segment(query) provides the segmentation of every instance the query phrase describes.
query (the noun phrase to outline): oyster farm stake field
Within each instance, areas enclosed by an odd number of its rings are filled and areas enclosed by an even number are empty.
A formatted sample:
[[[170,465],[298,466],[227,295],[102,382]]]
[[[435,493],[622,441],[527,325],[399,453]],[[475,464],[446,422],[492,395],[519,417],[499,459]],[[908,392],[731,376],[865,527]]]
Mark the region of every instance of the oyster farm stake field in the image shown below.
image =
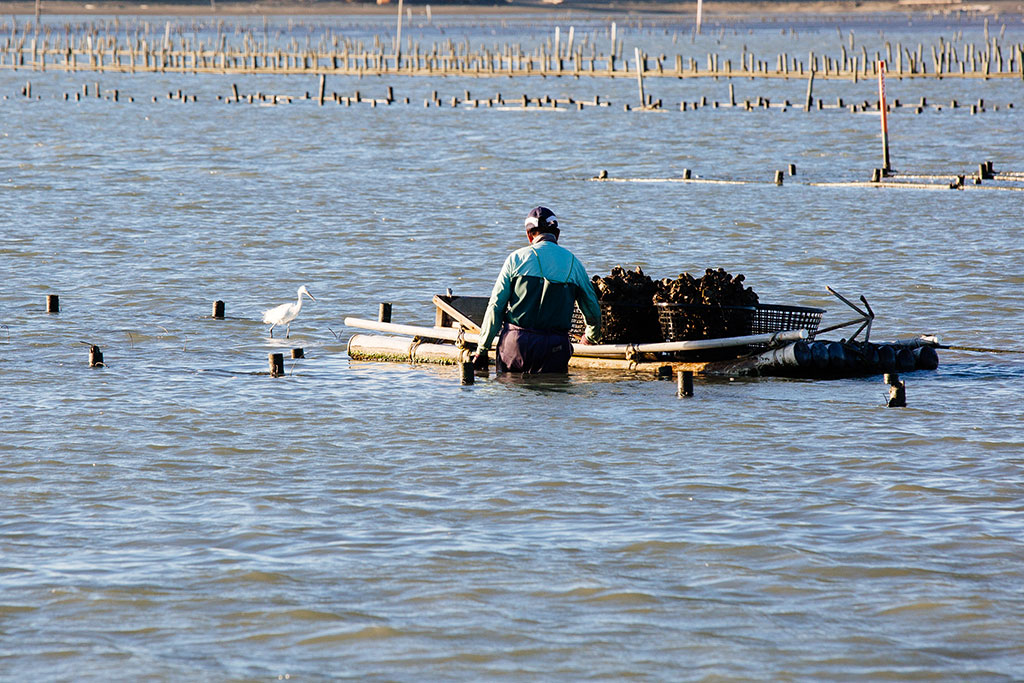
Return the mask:
[[[580,369],[566,378],[494,378],[460,387],[456,368],[350,361],[343,317],[374,317],[380,302],[392,302],[396,321],[430,325],[433,294],[487,295],[506,254],[523,243],[522,217],[539,203],[557,212],[564,242],[594,275],[637,266],[658,279],[720,267],[744,277],[763,302],[826,308],[823,327],[848,316],[824,288],[867,297],[875,310],[874,339],[933,332],[947,345],[1018,349],[1024,322],[1020,194],[1008,179],[1024,169],[1024,82],[1018,79],[889,79],[887,95],[919,106],[894,108],[888,117],[893,167],[901,174],[944,179],[940,190],[872,187],[867,181],[881,162],[878,112],[803,106],[807,79],[649,78],[644,88],[666,111],[639,111],[636,79],[335,75],[327,92],[395,98],[390,106],[317,105],[317,75],[35,70],[0,68],[0,377],[5,385],[0,408],[0,678],[74,679],[521,680],[1016,680],[1024,669],[1024,511],[1021,354],[942,351],[937,371],[905,374],[908,407],[890,409],[881,377],[837,380],[697,380],[692,399],[676,399],[674,383]],[[616,28],[623,55],[780,54],[873,54],[891,44],[1020,45],[1021,17],[844,18],[814,22],[709,21],[692,40],[688,22],[622,16]],[[604,16],[419,17],[419,9],[402,34],[415,42],[523,43],[530,50],[552,40],[554,25],[604,49],[611,20]],[[208,39],[254,35],[284,45],[327,31],[369,44],[392,35],[393,17],[239,18],[223,25],[180,17],[150,20],[152,33]],[[612,103],[607,108],[448,106],[476,93]],[[286,339],[269,337],[260,313],[293,297],[301,284],[312,292]],[[878,97],[874,78],[815,81],[814,99],[858,103]],[[754,181],[723,183],[590,182],[604,169],[611,179],[680,179],[688,168],[696,179]],[[305,349],[276,379],[266,373],[267,353]],[[146,35],[145,19],[121,18],[112,34]],[[794,102],[796,107],[728,107],[731,83],[735,100]],[[85,19],[43,16],[55,36]],[[988,160],[998,174],[976,186],[970,178]],[[283,97],[229,103],[237,90]],[[89,346],[102,347],[105,367],[88,367]],[[60,313],[46,313],[46,294],[60,295]],[[798,171],[776,186],[772,174],[791,165]],[[209,317],[214,300],[225,301],[225,319]]]

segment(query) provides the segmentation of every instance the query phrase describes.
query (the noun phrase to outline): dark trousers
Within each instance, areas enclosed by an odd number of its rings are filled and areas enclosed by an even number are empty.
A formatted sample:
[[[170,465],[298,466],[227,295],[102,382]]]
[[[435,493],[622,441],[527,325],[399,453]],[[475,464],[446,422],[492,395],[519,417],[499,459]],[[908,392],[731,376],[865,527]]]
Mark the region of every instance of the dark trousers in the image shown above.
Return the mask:
[[[503,328],[498,340],[496,368],[498,372],[543,373],[565,373],[568,369],[568,363],[572,353],[572,347],[568,333],[538,331],[507,324]]]

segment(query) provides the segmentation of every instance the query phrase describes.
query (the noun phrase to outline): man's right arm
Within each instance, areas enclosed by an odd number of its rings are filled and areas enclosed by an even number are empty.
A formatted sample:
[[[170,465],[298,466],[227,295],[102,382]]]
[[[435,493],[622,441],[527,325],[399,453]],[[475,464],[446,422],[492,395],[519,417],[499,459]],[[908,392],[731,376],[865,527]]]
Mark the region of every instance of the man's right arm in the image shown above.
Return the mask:
[[[512,254],[506,260],[492,290],[481,327],[480,338],[478,344],[478,351],[485,351],[490,348],[491,343],[500,331],[504,321],[505,313],[511,294],[512,268]]]

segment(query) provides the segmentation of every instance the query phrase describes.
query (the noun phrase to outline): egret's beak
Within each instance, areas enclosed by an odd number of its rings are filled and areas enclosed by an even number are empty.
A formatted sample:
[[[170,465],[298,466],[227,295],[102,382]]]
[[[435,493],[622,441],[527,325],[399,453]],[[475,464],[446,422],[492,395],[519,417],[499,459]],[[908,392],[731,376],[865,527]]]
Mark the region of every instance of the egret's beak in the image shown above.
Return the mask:
[[[313,295],[307,291],[305,293],[311,300],[316,301],[315,297],[313,297]]]

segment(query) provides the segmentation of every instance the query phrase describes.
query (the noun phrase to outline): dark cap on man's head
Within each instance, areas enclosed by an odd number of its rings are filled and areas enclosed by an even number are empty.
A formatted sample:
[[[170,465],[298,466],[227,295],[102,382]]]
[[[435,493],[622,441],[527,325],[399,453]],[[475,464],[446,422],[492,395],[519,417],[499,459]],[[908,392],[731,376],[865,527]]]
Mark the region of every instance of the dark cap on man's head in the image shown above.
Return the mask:
[[[553,229],[558,227],[558,222],[553,212],[546,207],[538,206],[529,213],[525,221],[526,228],[543,230],[546,229]]]

